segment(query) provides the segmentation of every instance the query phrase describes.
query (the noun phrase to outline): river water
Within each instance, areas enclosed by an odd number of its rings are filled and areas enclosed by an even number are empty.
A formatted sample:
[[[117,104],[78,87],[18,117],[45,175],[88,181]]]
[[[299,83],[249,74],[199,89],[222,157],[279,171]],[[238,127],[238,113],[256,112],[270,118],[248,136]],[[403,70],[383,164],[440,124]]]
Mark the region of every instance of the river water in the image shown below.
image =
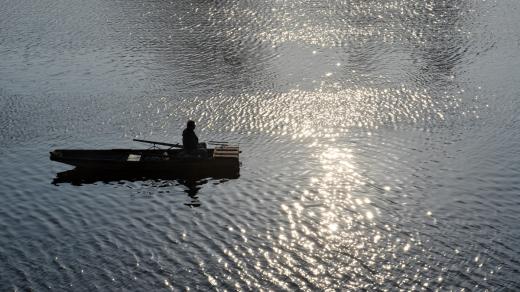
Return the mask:
[[[402,0],[367,1],[355,0],[165,1],[79,0],[3,0],[0,15],[0,291],[27,291],[305,290],[520,290],[520,126],[518,115],[520,108],[520,2],[513,0],[424,1]],[[132,138],[178,142],[187,118],[195,119],[200,140],[223,140],[241,145],[241,178],[228,180],[204,179],[193,185],[174,180],[114,181],[81,184],[52,183],[57,174],[71,168],[48,160],[48,151],[57,148],[142,148]]]

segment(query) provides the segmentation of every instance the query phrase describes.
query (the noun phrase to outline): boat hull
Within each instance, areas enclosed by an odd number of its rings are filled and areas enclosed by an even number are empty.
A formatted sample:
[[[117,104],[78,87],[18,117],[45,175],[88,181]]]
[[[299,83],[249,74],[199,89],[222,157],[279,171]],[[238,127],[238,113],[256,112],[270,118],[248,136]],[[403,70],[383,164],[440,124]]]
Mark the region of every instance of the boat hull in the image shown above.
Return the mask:
[[[119,174],[127,174],[148,176],[189,177],[218,177],[235,178],[239,176],[240,164],[238,154],[238,149],[228,150],[219,150],[211,149],[193,154],[189,154],[179,149],[148,149],[144,150],[136,149],[85,150],[73,150],[60,149],[50,152],[50,160],[71,165],[84,172],[93,172]]]

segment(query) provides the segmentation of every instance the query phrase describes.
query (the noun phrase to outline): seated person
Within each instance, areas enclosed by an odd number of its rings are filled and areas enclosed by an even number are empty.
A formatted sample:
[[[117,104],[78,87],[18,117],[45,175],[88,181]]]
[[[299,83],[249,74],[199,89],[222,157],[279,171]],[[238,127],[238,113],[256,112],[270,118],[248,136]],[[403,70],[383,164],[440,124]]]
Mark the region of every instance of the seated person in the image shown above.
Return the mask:
[[[187,121],[187,126],[184,130],[182,135],[183,137],[182,142],[183,140],[183,147],[186,152],[190,154],[199,156],[202,155],[206,156],[207,154],[207,150],[205,149],[205,145],[204,143],[200,143],[198,142],[198,138],[194,131],[195,127],[195,122],[191,120]]]

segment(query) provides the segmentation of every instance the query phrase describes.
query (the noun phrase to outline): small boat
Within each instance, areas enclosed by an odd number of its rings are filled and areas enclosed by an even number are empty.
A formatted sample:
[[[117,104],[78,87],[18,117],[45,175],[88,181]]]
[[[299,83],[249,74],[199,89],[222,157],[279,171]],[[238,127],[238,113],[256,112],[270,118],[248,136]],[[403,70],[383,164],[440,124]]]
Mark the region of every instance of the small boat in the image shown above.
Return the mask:
[[[78,150],[58,149],[50,152],[50,160],[74,166],[77,170],[103,173],[140,175],[154,177],[191,177],[238,178],[240,169],[239,155],[240,151],[238,146],[229,146],[226,142],[221,142],[215,148],[199,149],[191,153],[186,152],[181,145],[144,140],[134,139],[134,141],[152,144],[150,149],[118,149],[96,150]],[[160,149],[158,145],[170,147]]]

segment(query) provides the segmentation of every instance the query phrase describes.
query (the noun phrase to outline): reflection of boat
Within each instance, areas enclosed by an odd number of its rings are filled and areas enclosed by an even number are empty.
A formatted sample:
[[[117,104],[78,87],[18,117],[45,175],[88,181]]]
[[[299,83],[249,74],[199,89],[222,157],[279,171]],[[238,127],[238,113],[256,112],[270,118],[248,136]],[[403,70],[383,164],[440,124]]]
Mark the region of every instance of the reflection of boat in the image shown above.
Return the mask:
[[[50,153],[51,160],[75,166],[79,173],[89,173],[94,175],[102,172],[118,176],[143,177],[178,177],[201,178],[205,177],[228,178],[235,178],[239,176],[239,148],[222,144],[212,149],[201,149],[191,154],[181,149],[171,149],[179,146],[175,144],[163,143],[143,140],[137,141],[154,144],[153,149],[121,149],[99,150],[55,150]],[[170,146],[170,149],[158,149],[156,145]]]
[[[141,175],[139,173],[104,171],[99,171],[94,169],[76,168],[74,169],[57,173],[55,178],[53,179],[52,184],[56,185],[65,184],[70,184],[78,186],[90,184],[95,184],[99,182],[110,184],[114,182],[118,184],[124,183],[124,181],[146,181],[145,185],[152,186],[156,186],[160,188],[171,185],[172,180],[177,183],[174,185],[181,185],[187,188],[183,191],[189,196],[189,202],[184,204],[190,207],[199,207],[201,203],[198,196],[198,193],[202,186],[208,182],[208,179],[193,178],[187,177],[180,178],[176,176],[155,174]],[[228,181],[221,176],[219,180],[214,180],[214,184]]]

